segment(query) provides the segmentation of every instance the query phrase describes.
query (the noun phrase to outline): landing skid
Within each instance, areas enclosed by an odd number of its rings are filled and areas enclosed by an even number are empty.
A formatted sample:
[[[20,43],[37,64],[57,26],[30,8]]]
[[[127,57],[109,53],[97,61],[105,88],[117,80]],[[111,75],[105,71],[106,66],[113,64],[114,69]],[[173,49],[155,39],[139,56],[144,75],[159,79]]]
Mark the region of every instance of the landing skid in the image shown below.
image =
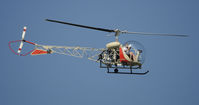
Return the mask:
[[[107,72],[107,73],[120,74],[129,74],[140,75],[144,75],[148,73],[150,71],[148,71],[141,73],[129,72]]]
[[[140,66],[136,67],[132,66],[120,66],[108,64],[102,65],[102,63],[100,60],[100,68],[107,68],[107,73],[120,74],[129,74],[140,75],[144,75],[148,73],[150,71],[142,72],[133,72],[134,69],[141,69],[141,67]],[[129,72],[123,72],[124,71],[122,70],[122,72],[118,72],[120,71],[117,69],[124,69],[129,70]],[[111,71],[108,69],[113,68],[114,70],[115,71]]]
[[[121,74],[129,74],[140,75],[144,75],[148,73],[150,71],[142,72],[133,72],[131,67],[130,72],[118,72],[120,71],[116,68],[115,67],[114,72],[110,72],[109,68],[107,68],[107,73]]]

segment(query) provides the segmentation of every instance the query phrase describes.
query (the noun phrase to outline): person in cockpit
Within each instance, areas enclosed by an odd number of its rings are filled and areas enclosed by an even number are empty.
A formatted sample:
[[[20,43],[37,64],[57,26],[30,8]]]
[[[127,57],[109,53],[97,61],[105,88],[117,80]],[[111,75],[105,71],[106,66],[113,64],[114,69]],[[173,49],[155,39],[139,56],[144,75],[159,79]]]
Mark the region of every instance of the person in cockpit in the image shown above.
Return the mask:
[[[131,44],[128,45],[127,43],[123,48],[124,51],[129,57],[131,59],[134,61],[135,60],[135,56],[133,52],[130,51],[132,46]]]

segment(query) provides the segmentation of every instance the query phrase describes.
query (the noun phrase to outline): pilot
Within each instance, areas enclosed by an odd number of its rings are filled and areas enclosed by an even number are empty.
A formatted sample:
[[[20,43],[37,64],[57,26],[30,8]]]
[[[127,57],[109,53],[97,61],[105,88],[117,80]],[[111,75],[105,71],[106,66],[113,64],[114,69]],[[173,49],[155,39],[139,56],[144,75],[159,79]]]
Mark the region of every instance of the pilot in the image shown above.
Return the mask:
[[[126,54],[134,61],[135,55],[134,56],[133,52],[129,51],[131,50],[131,46],[133,45],[130,44],[128,45],[127,43],[123,49]]]

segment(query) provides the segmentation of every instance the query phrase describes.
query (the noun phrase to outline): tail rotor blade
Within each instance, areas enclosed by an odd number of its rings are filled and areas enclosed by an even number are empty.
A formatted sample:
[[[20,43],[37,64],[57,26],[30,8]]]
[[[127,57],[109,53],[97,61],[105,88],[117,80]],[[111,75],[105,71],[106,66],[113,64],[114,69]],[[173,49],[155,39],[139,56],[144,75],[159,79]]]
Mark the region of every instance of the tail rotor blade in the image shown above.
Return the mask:
[[[23,40],[24,40],[27,27],[25,26],[23,30],[22,36],[22,40],[19,47],[18,52],[18,53],[22,53],[21,52],[23,45]]]
[[[27,27],[25,25],[23,31],[22,36],[22,40],[24,40]]]
[[[21,52],[23,45],[23,41],[21,41],[18,51],[18,53],[22,53]]]

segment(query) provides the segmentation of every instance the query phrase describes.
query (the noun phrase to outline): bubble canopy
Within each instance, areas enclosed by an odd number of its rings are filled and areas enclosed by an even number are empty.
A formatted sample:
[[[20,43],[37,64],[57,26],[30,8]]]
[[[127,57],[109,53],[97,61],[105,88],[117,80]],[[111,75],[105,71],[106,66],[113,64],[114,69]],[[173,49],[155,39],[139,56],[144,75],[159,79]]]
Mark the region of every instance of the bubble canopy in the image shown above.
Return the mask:
[[[133,52],[134,55],[137,55],[139,50],[139,53],[140,51],[138,58],[138,63],[139,61],[142,65],[143,64],[145,60],[145,56],[146,52],[144,47],[140,42],[131,40],[132,41],[128,41],[123,44],[123,46],[127,46],[131,47],[130,52]]]

